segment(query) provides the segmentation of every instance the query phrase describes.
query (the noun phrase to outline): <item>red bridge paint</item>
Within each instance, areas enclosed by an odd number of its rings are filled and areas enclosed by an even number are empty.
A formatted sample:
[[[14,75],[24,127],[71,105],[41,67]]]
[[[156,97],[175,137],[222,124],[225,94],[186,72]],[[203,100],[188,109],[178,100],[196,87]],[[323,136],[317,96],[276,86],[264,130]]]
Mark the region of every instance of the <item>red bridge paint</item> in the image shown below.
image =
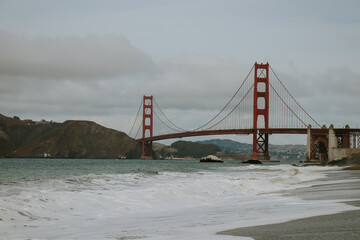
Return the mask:
[[[144,96],[143,99],[143,110],[142,131],[142,139],[150,138],[151,139],[153,136],[153,97],[151,96]],[[153,157],[152,146],[152,142],[153,140],[143,140],[142,143],[142,157],[143,159],[148,158],[152,159]]]
[[[253,114],[253,128],[258,129],[259,116],[263,116],[265,129],[269,128],[269,63],[263,64],[258,64],[256,61],[255,65],[254,84],[254,95],[253,93],[254,98],[253,109],[254,107]],[[255,131],[257,132],[253,132],[253,151],[251,159],[254,160],[268,160],[270,159],[268,151],[268,133],[262,133]],[[259,98],[263,98],[265,103],[264,108],[258,108],[258,102]],[[265,86],[265,90],[260,92],[258,87],[259,83],[263,83]]]

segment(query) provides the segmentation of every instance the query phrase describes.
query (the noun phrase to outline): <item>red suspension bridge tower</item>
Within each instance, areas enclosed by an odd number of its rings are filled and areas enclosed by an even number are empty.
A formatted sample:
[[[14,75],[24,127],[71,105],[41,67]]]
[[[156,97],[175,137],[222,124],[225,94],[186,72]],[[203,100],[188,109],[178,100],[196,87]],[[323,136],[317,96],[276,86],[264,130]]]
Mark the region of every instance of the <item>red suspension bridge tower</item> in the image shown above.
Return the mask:
[[[259,64],[255,61],[254,71],[255,69],[254,78],[254,89],[253,116],[253,128],[255,132],[253,134],[253,147],[252,160],[268,160],[270,159],[268,151],[268,141],[269,141],[267,133],[261,133],[258,131],[259,123],[259,116],[263,116],[263,127],[268,130],[269,126],[269,64]],[[259,106],[259,102],[264,104],[261,105],[263,106]]]
[[[142,139],[149,138],[153,137],[153,96],[143,96],[143,110],[142,131]],[[151,159],[153,158],[152,145],[152,141],[147,141],[143,140],[142,143],[142,158],[145,159]]]

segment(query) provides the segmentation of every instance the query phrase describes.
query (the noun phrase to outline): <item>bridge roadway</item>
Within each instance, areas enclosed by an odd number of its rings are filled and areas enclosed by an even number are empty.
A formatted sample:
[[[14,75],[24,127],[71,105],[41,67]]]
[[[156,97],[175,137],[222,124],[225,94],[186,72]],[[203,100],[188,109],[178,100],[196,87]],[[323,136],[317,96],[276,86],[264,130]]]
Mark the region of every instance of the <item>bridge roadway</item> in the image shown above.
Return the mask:
[[[263,129],[234,129],[212,130],[190,131],[175,133],[161,135],[139,139],[137,140],[142,141],[155,141],[167,139],[178,138],[198,136],[213,135],[225,135],[232,134],[241,135],[239,134],[247,135],[255,133],[262,134],[307,134],[307,128],[270,128],[266,129],[262,128]],[[335,132],[338,134],[344,133],[355,132],[360,133],[360,128],[353,129],[355,128],[334,128]],[[327,135],[330,129],[326,128],[311,128],[311,133],[318,135]]]
[[[239,134],[247,135],[255,133],[262,134],[307,134],[307,128],[270,128],[266,129],[262,128],[263,129],[234,129],[212,130],[190,131],[175,133],[161,135],[138,139],[140,141],[155,141],[167,139],[178,138],[198,136],[213,135],[225,135],[232,134],[241,135]],[[327,135],[329,131],[327,128],[311,128],[311,133],[319,135]],[[345,132],[355,131],[359,132],[360,129],[350,129],[340,128],[338,129],[333,129],[337,132],[347,131]]]

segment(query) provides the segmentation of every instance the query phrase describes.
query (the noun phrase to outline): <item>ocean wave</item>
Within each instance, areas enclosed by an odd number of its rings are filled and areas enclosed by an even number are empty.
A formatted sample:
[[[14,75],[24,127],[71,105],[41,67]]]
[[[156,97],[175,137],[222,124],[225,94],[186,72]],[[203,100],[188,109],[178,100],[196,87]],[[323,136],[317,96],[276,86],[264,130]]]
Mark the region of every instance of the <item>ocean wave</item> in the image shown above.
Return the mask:
[[[154,237],[153,229],[157,229],[159,235],[166,236],[167,231],[172,237],[178,230],[182,234],[187,231],[203,231],[203,229],[218,227],[224,224],[228,227],[231,223],[250,222],[276,214],[280,216],[285,211],[304,210],[315,211],[318,205],[305,206],[302,201],[294,197],[284,197],[278,192],[313,185],[318,180],[326,177],[329,172],[337,171],[337,168],[328,168],[312,167],[300,168],[288,165],[264,166],[246,166],[241,165],[223,168],[199,170],[190,172],[165,171],[161,169],[157,171],[113,174],[90,174],[53,179],[47,179],[25,182],[5,187],[10,191],[16,189],[13,194],[4,194],[5,190],[1,189],[0,202],[1,223],[8,229],[17,228],[19,235],[7,235],[20,238],[24,234],[32,237],[57,239],[56,235],[67,229],[68,236],[76,236],[80,239],[94,239],[105,238],[110,235],[120,238],[127,236],[147,236]],[[31,230],[23,226],[41,226]],[[120,228],[128,232],[114,234]],[[92,228],[96,226],[97,232]]]

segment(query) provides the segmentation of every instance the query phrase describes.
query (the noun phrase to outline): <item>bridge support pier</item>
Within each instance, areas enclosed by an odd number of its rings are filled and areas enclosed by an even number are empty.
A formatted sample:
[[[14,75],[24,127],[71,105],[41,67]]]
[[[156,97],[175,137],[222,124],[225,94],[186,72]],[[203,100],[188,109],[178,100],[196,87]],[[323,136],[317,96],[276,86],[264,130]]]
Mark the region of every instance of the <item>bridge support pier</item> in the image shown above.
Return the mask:
[[[351,131],[349,126],[348,125],[343,129],[339,130],[339,129],[335,130],[332,124],[329,129],[329,138],[328,161],[334,161],[339,160],[345,157],[348,157],[354,154],[360,153],[360,150],[359,145],[356,144],[356,140],[358,133],[354,132]],[[353,143],[351,147],[351,143],[350,138],[353,138]],[[354,145],[354,141],[355,139],[355,143]]]
[[[307,131],[307,160],[312,161],[318,161],[326,163],[327,162],[339,160],[342,158],[350,156],[351,154],[360,153],[360,144],[356,146],[356,137],[359,131],[358,129],[352,130],[347,126],[341,129],[335,129],[332,124],[328,129],[325,126],[321,129],[312,129],[310,124]],[[350,144],[350,140],[351,136],[355,142],[352,147]]]
[[[253,153],[251,159],[252,160],[266,161],[270,160],[270,157],[268,151],[268,145],[269,139],[268,134],[257,133],[258,134],[254,133],[256,134],[253,134]]]
[[[307,131],[307,160],[310,161],[315,161],[326,162],[328,161],[329,145],[329,132],[325,126],[321,129],[325,131],[315,131],[315,129],[311,130],[311,125],[309,125]]]
[[[312,140],[311,135],[311,125],[309,124],[307,128],[307,158],[308,162],[310,160],[312,155],[311,156],[312,151],[311,138]]]
[[[142,141],[142,154],[141,158],[144,159],[153,159],[152,142],[153,141]]]

